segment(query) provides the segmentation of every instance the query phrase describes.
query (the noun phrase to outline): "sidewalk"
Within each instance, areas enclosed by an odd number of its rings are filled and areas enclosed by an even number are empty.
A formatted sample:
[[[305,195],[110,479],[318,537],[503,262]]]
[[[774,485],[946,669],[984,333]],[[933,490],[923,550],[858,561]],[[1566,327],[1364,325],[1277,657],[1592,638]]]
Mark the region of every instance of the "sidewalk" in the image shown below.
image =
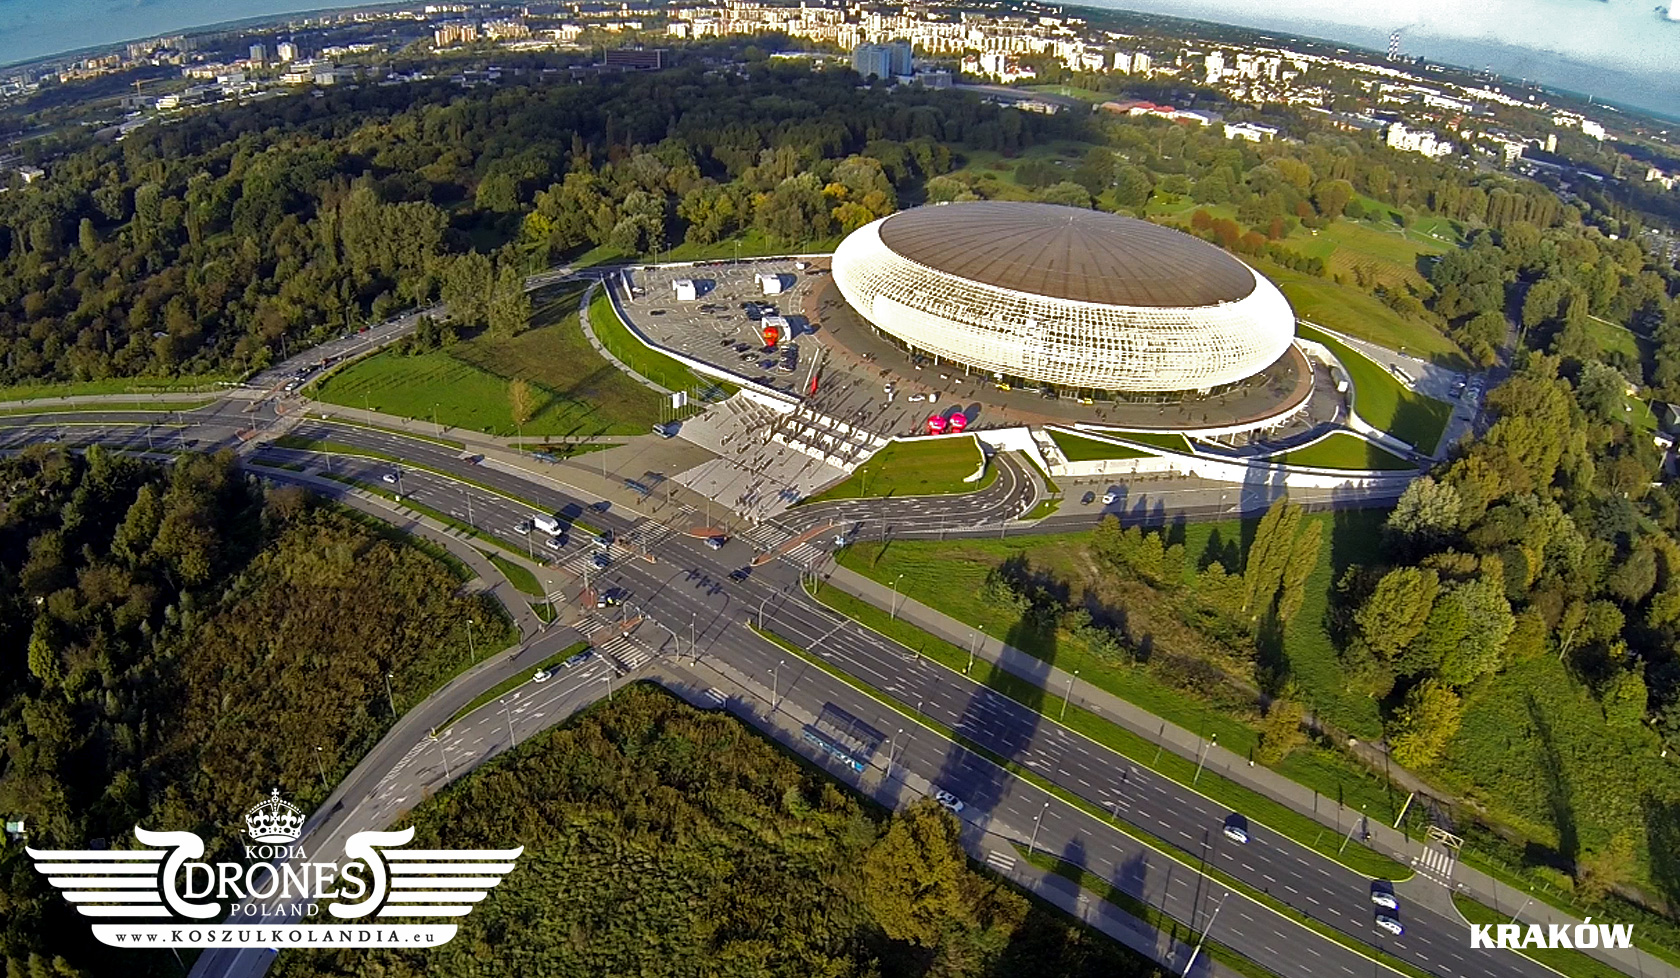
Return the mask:
[[[1014,844],[1025,840],[1028,833],[994,823],[986,830],[964,821],[963,842],[970,858],[1023,890],[1143,956],[1168,965],[1176,972],[1190,958],[1191,948],[1059,876],[1015,857]],[[702,710],[719,706],[706,692],[711,687],[730,695],[724,707],[738,719],[757,727],[791,753],[803,755],[801,727],[818,719],[784,698],[773,711],[768,709],[770,690],[716,657],[708,656],[701,661],[682,663],[663,657],[650,666],[655,682]],[[906,796],[926,797],[934,787],[922,777],[898,768],[888,775],[883,759],[875,758],[864,774],[843,781],[890,810],[905,804]],[[1240,978],[1239,974],[1203,955],[1195,974],[1212,978]],[[991,851],[1006,853],[1014,864],[1007,871],[986,858]]]
[[[1078,680],[1062,670],[981,632],[975,660],[985,661],[1059,696],[1073,680],[1071,702],[1194,762],[1204,752],[1206,768],[1289,807],[1335,831],[1346,831],[1362,813],[1216,745],[1208,747],[1202,738],[1113,695]],[[1530,894],[1501,883],[1473,867],[1457,862],[1452,871],[1453,890],[1504,913],[1519,912],[1519,922],[1573,926],[1581,921],[1537,899],[1528,902]],[[963,649],[970,646],[978,630],[900,594],[897,598],[897,617]],[[1649,978],[1680,978],[1680,970],[1640,950],[1598,949],[1584,952],[1629,974]],[[1370,821],[1369,847],[1406,865],[1415,865],[1423,846],[1382,821]],[[891,606],[895,595],[892,589],[836,564],[827,576],[827,583],[876,606]],[[1418,875],[1406,884],[1409,895],[1455,916],[1448,889]]]

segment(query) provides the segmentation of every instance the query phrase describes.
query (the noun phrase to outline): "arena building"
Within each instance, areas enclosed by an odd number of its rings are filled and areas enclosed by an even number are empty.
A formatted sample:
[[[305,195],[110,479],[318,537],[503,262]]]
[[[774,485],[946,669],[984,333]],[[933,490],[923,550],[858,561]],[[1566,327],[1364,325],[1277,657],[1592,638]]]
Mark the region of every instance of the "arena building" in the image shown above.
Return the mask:
[[[1241,386],[1291,357],[1295,317],[1286,299],[1271,282],[1223,250],[1170,228],[1102,212],[1047,204],[988,201],[920,207],[875,221],[846,237],[833,255],[833,281],[850,307],[888,338],[904,347],[1012,384],[1037,385],[1121,400],[1172,400]]]

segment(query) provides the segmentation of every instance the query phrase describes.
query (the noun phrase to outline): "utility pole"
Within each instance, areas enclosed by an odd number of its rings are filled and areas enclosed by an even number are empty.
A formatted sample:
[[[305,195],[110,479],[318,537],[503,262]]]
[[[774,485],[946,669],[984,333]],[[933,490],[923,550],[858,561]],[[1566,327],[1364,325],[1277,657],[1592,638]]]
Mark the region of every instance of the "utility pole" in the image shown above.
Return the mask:
[[[322,758],[323,747],[316,746],[315,749],[317,759],[318,769],[323,787],[323,790],[327,790],[328,786],[324,771],[324,764]]]
[[[452,777],[447,760],[447,756],[442,744],[441,739],[434,734],[432,738],[434,743],[438,746],[439,752],[442,759],[445,770],[446,780],[452,780]]]
[[[384,681],[393,718],[394,720],[398,716],[394,703],[394,698],[392,694],[392,690],[391,681],[393,677],[393,672],[387,671],[384,675]]]
[[[1365,817],[1364,813],[1366,805],[1362,804],[1361,809],[1361,818],[1350,824],[1350,828],[1347,834],[1338,850],[1338,854],[1344,851],[1349,842],[1354,831],[1363,821]]]
[[[894,587],[894,592],[890,615],[890,619],[896,619],[896,611],[899,595],[899,585],[905,573],[901,573],[895,578]]]
[[[467,621],[467,633],[469,641],[469,650],[473,664],[476,664],[476,653],[473,642],[472,631],[472,627],[475,623],[475,619],[469,618]]]
[[[772,671],[772,693],[771,708],[774,712],[779,701],[778,688],[778,676],[779,668],[785,663],[785,659],[781,659]]]

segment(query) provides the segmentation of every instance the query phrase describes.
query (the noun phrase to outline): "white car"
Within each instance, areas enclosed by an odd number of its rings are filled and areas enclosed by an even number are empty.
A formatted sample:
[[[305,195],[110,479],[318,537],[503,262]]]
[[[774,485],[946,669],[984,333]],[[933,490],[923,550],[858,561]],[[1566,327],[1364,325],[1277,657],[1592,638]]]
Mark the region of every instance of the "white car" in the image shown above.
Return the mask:
[[[1223,834],[1232,841],[1241,844],[1246,844],[1249,840],[1249,836],[1245,828],[1239,825],[1228,822],[1223,828]]]
[[[532,529],[532,525],[530,521],[521,521],[514,526],[514,533],[522,535],[528,535]]]
[[[1400,922],[1394,917],[1379,913],[1375,918],[1376,926],[1394,936],[1399,936],[1403,934],[1404,930]]]
[[[726,538],[719,536],[714,536],[706,538],[705,544],[711,549],[720,551],[725,544]]]
[[[927,398],[925,394],[917,393],[909,396],[907,401],[914,403],[925,401]]]
[[[1103,505],[1111,505],[1117,501],[1118,497],[1116,493],[1112,491],[1107,491],[1102,498]]]
[[[539,669],[532,675],[532,681],[536,683],[542,683],[548,681],[554,674],[550,671],[546,669]]]
[[[938,401],[939,395],[937,392],[932,392],[928,394],[928,399],[929,403],[934,403]]]
[[[936,790],[933,797],[938,804],[955,814],[960,814],[964,809],[964,803],[950,792],[943,790]]]
[[[1398,901],[1392,893],[1382,890],[1373,890],[1371,893],[1371,900],[1374,905],[1389,910],[1399,910],[1399,905]]]
[[[398,476],[394,473],[385,473],[382,478],[384,483],[391,484],[396,484],[398,481]]]

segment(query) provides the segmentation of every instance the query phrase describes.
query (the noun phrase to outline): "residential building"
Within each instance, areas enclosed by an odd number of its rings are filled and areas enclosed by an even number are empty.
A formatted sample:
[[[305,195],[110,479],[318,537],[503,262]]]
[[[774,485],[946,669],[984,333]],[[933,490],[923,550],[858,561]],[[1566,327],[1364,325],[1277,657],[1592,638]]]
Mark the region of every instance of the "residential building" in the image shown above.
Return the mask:
[[[1419,153],[1433,158],[1438,158],[1453,153],[1453,144],[1449,141],[1441,139],[1432,131],[1410,129],[1400,122],[1394,122],[1387,127],[1386,142],[1389,147],[1402,151]]]

